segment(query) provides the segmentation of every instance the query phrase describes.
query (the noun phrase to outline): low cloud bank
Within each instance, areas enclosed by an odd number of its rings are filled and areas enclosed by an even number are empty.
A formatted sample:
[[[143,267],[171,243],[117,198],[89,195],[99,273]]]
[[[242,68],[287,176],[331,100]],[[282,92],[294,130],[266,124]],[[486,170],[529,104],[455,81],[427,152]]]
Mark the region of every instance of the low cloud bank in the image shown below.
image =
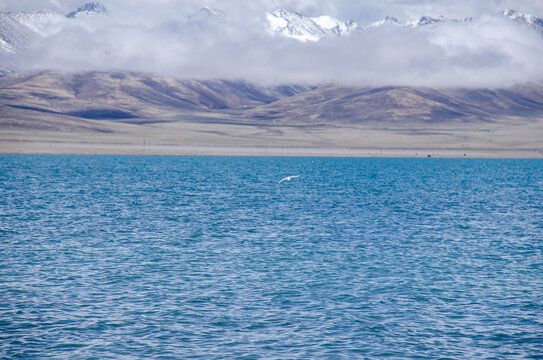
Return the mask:
[[[69,71],[100,70],[122,70],[151,72],[183,78],[201,78],[243,79],[264,83],[325,83],[330,82],[361,86],[397,85],[491,87],[543,80],[543,35],[528,25],[506,19],[499,11],[511,7],[523,12],[543,16],[543,5],[538,1],[499,1],[477,2],[423,1],[312,1],[214,1],[207,2],[163,0],[158,1],[139,0],[135,1],[102,1],[109,11],[107,15],[92,15],[69,21],[57,31],[36,41],[15,61],[24,69],[57,69]],[[423,15],[457,18],[474,17],[470,23],[448,22],[422,28],[413,28],[391,25],[357,31],[347,37],[325,38],[317,42],[302,42],[270,33],[265,12],[284,7],[311,16],[327,14],[344,20],[351,19],[364,26],[387,15],[409,22]],[[77,1],[51,1],[41,2],[40,7],[66,13],[82,4]],[[2,10],[38,10],[36,2],[16,1],[7,0]],[[219,9],[225,16],[201,14],[198,10],[204,6]]]

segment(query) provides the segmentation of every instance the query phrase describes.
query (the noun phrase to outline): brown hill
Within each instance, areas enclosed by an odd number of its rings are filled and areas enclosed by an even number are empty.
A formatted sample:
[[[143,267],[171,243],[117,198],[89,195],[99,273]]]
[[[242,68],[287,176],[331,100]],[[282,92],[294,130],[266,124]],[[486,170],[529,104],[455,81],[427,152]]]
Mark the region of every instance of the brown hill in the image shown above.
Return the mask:
[[[216,80],[202,81],[188,80],[184,81],[150,74],[110,72],[93,72],[69,74],[47,71],[37,73],[9,75],[0,79],[0,105],[2,109],[2,118],[10,117],[12,125],[16,125],[17,118],[24,117],[32,112],[38,118],[42,115],[98,120],[105,119],[134,123],[152,121],[170,121],[182,116],[213,113],[221,109],[249,107],[270,103],[287,96],[291,96],[307,91],[309,87],[288,85],[267,87],[255,85],[244,81],[230,81]]]
[[[244,116],[250,118],[271,121],[314,123],[345,123],[349,124],[372,123],[387,123],[392,125],[416,123],[440,123],[481,121],[486,122],[511,117],[536,117],[543,116],[543,85],[533,84],[504,89],[437,89],[402,87],[356,88],[333,86],[326,86],[288,98],[284,98],[269,104],[258,107],[247,112]]]
[[[148,74],[111,72],[93,72],[69,74],[46,71],[40,73],[7,76],[0,79],[0,107],[8,108],[87,119],[110,119],[134,123],[141,119],[165,121],[197,114],[204,117],[208,114],[223,116],[227,119],[252,119],[266,123],[271,122],[312,124],[321,123],[344,123],[349,124],[374,123],[404,124],[417,122],[430,123],[493,121],[510,117],[524,117],[529,118],[543,116],[543,84],[533,84],[502,89],[438,89],[407,87],[356,88],[329,85],[320,87],[286,85],[282,86],[261,86],[242,81],[210,80],[206,81],[180,80]]]

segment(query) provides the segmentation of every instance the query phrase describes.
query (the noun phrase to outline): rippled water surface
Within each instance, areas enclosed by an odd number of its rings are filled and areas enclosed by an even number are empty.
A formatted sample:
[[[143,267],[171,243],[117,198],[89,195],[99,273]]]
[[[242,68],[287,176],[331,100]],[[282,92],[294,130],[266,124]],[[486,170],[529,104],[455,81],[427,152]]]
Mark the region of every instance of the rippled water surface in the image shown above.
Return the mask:
[[[542,160],[396,159],[209,157],[49,156],[0,156],[0,358],[123,359],[505,359],[543,358],[543,164]],[[278,183],[284,176],[297,174],[302,177]]]

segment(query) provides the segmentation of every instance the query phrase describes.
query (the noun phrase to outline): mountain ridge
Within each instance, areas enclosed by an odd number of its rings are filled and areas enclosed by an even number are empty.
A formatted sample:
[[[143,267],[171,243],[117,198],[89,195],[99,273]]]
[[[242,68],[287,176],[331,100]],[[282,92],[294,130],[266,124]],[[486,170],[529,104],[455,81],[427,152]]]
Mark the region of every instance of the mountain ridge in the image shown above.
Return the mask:
[[[293,38],[303,42],[310,41],[314,42],[326,37],[338,37],[347,36],[352,32],[359,28],[358,24],[352,20],[342,21],[330,16],[325,15],[316,17],[308,17],[296,12],[284,9],[279,9],[265,15],[272,33],[276,33],[288,38]]]
[[[532,84],[501,89],[436,88],[395,86],[368,88],[347,87],[334,85],[328,85],[292,98],[282,99],[270,104],[263,105],[247,113],[247,118],[275,120],[279,118],[283,121],[361,123],[376,122],[399,123],[490,122],[500,119],[517,116],[529,118],[543,116],[543,84]]]
[[[103,14],[107,13],[107,10],[105,6],[98,2],[89,2],[79,7],[75,10],[71,12],[66,15],[67,18],[74,18],[78,17],[82,15],[97,14]]]
[[[111,118],[138,118],[169,117],[173,115],[194,112],[212,112],[219,109],[242,108],[273,102],[283,97],[290,96],[310,90],[309,87],[297,85],[261,86],[243,81],[219,80],[182,80],[150,74],[129,72],[98,72],[63,73],[51,71],[42,71],[33,73],[8,75],[0,79],[0,104],[5,107],[30,111],[60,114],[89,119],[108,118],[107,114],[111,114]]]
[[[334,38],[348,36],[369,29],[373,29],[393,25],[403,27],[420,28],[433,27],[446,22],[461,23],[474,22],[473,16],[462,19],[449,18],[443,15],[437,17],[426,15],[421,16],[415,21],[401,21],[397,18],[388,16],[364,26],[353,20],[340,20],[328,15],[323,15],[311,17],[286,9],[277,9],[272,12],[266,13],[267,26],[270,34],[282,36],[304,42],[308,41],[315,42],[323,38]],[[29,43],[45,36],[61,31],[64,25],[85,15],[94,14],[108,14],[108,10],[100,2],[90,2],[65,15],[48,9],[40,10],[32,13],[26,12],[15,13],[9,12],[0,12],[0,54],[12,54],[21,53]],[[526,14],[510,9],[502,12],[503,17],[517,23],[526,25],[543,35],[543,19],[531,14]],[[223,17],[227,16],[223,11],[209,7],[203,7],[197,12],[187,17],[191,20],[201,20],[211,17]]]
[[[120,110],[129,118],[164,118],[193,112],[221,114],[227,117],[234,114],[240,119],[248,119],[271,123],[278,121],[294,123],[321,123],[412,122],[490,122],[496,119],[516,116],[527,117],[543,117],[543,84],[529,84],[497,89],[479,88],[436,88],[397,86],[375,87],[350,87],[330,84],[318,86],[296,85],[292,84],[265,86],[242,81],[226,80],[183,80],[151,74],[131,72],[93,72],[63,73],[51,71],[43,71],[35,73],[16,74],[0,78],[0,106],[69,115],[82,114],[81,118],[92,118],[92,110],[97,110],[97,118],[104,118],[104,111]]]

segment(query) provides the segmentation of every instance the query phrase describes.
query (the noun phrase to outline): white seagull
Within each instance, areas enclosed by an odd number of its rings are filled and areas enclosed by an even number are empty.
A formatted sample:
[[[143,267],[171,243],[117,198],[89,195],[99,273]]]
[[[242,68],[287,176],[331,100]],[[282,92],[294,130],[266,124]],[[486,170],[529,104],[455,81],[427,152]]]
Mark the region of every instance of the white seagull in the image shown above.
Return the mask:
[[[296,178],[301,176],[299,175],[291,175],[293,176],[288,176],[279,181],[278,183],[280,183],[286,180],[290,181],[292,178]]]

